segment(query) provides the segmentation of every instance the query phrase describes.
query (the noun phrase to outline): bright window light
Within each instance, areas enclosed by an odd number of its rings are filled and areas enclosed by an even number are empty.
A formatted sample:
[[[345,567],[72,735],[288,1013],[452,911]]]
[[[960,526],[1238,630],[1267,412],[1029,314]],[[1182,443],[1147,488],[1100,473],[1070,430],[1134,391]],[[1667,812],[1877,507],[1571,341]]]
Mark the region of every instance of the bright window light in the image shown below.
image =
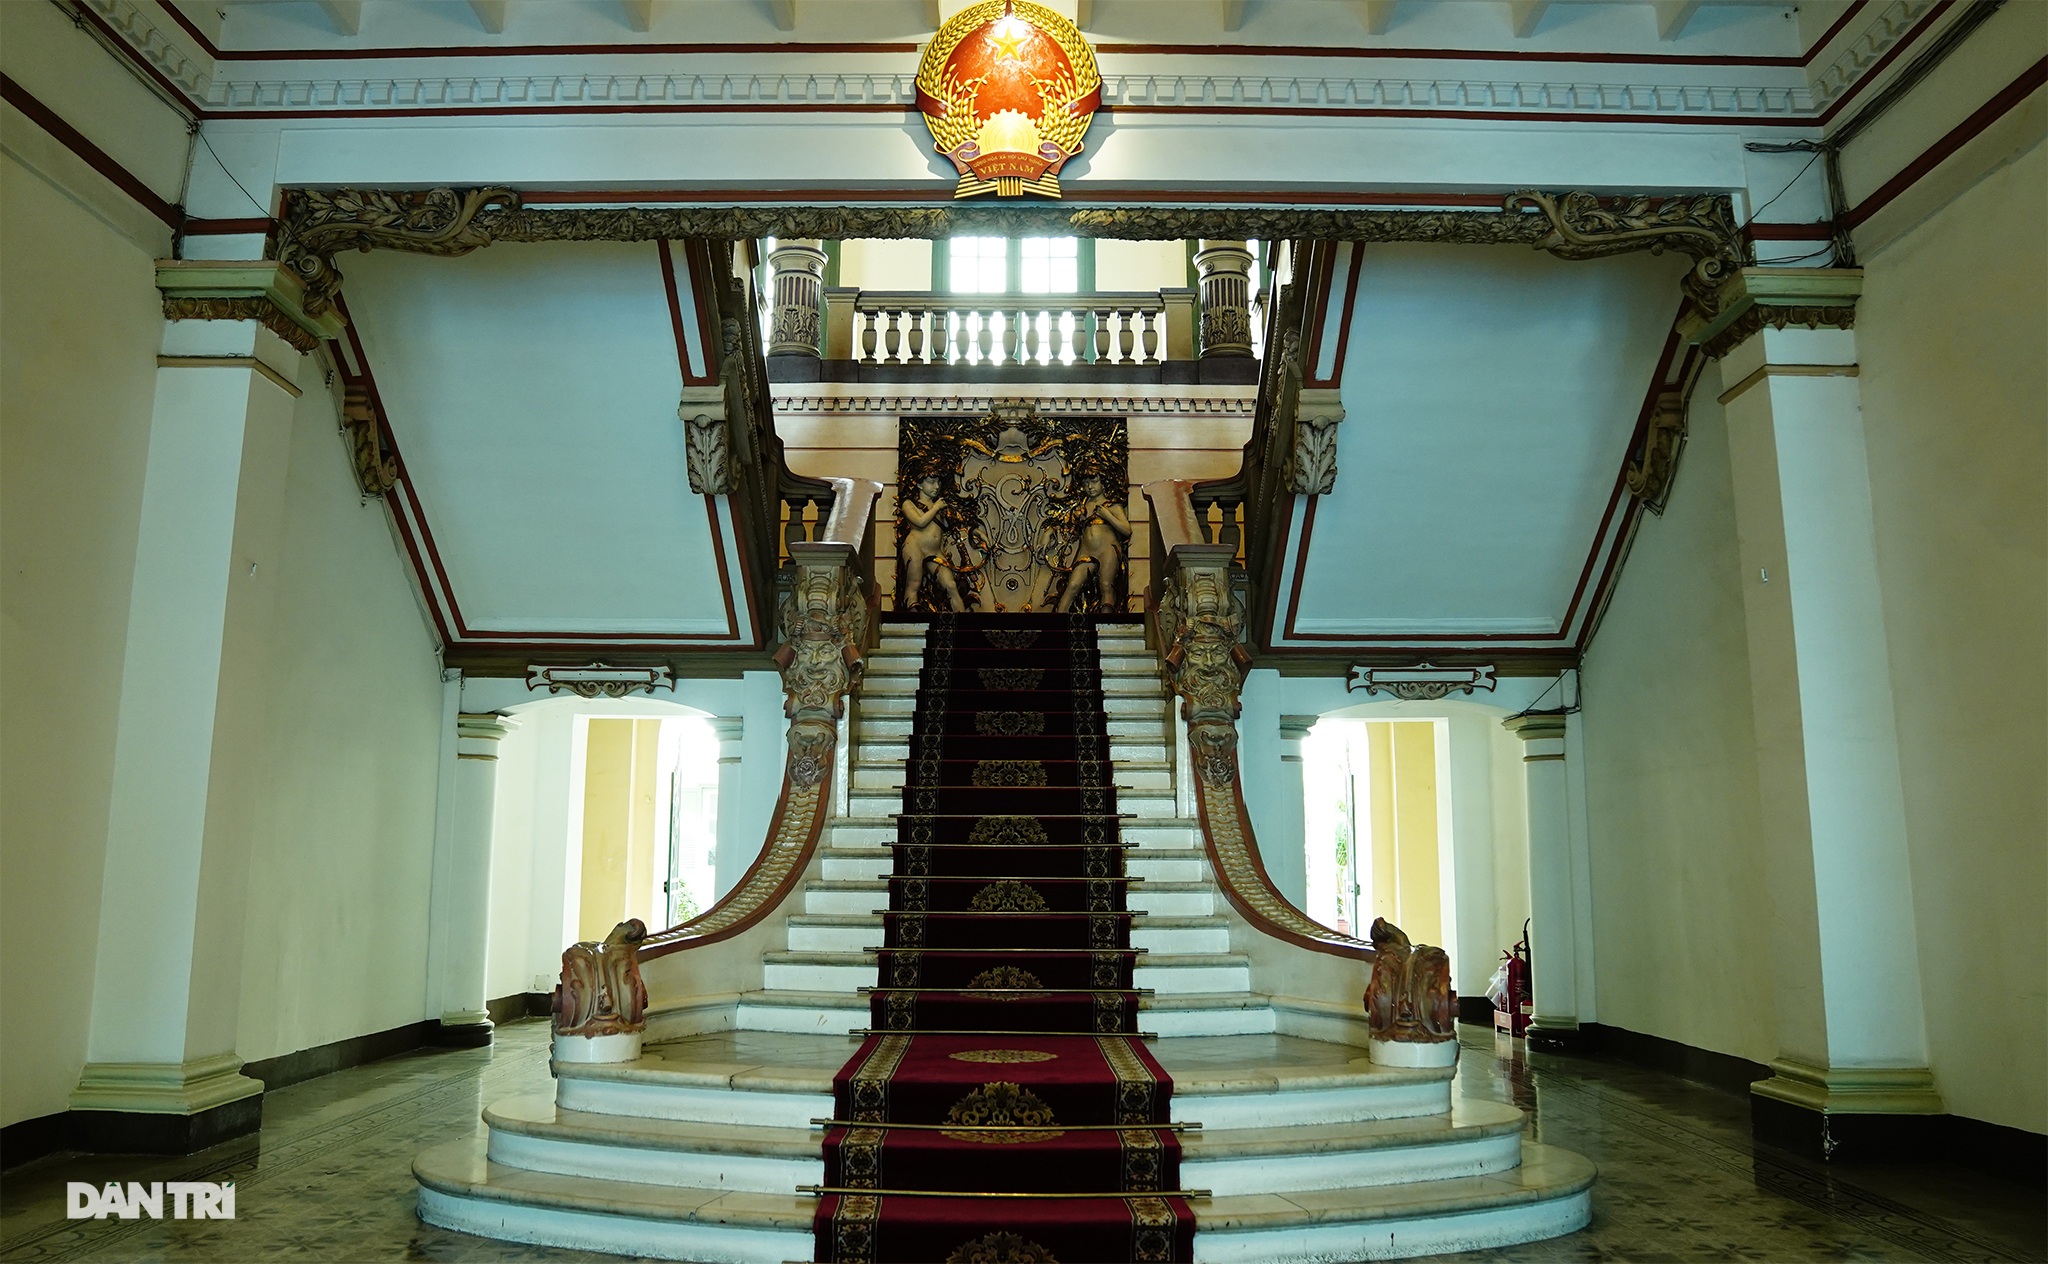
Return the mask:
[[[950,239],[950,290],[954,293],[1001,293],[1007,290],[1008,239],[999,237],[962,237]]]
[[[1037,238],[1027,237],[1020,240],[1021,293],[1075,293],[1078,289],[1078,240],[1074,238]]]

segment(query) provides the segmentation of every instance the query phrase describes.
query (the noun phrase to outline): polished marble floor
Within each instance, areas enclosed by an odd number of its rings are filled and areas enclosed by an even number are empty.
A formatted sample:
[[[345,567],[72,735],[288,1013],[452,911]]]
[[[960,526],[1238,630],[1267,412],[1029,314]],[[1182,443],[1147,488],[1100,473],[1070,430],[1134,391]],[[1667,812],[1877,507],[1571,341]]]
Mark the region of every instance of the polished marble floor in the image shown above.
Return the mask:
[[[423,1225],[414,1216],[410,1161],[417,1149],[476,1130],[484,1102],[516,1093],[549,1091],[544,1020],[503,1026],[497,1046],[487,1050],[422,1051],[303,1083],[267,1096],[262,1136],[179,1160],[57,1155],[8,1172],[0,1182],[0,1261],[175,1261],[181,1264],[265,1264],[282,1260],[354,1261],[616,1261],[619,1257],[487,1241]],[[2048,1261],[2048,1218],[2042,1191],[1949,1167],[1832,1168],[1751,1146],[1743,1097],[1614,1063],[1522,1053],[1479,1029],[1467,1029],[1457,1089],[1465,1096],[1510,1102],[1530,1112],[1536,1139],[1582,1152],[1600,1164],[1592,1226],[1569,1237],[1527,1246],[1439,1259],[1466,1261]],[[233,1221],[70,1221],[64,1218],[65,1181],[235,1180],[238,1218]],[[1188,1069],[1236,1060],[1236,1052],[1190,1040],[1168,1056]],[[1342,1066],[1356,1051],[1324,1047],[1275,1048],[1290,1060]],[[756,1051],[742,1041],[732,1047],[737,1063]]]

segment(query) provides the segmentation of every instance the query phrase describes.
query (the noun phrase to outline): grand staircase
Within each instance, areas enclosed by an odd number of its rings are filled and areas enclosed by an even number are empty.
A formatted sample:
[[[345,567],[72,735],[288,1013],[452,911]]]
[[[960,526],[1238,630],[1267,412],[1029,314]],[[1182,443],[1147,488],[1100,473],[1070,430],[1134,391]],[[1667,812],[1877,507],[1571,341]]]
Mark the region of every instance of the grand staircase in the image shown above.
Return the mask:
[[[1580,1156],[1524,1140],[1522,1112],[1506,1105],[1453,1097],[1454,1068],[1376,1065],[1360,1048],[1280,1034],[1276,1008],[1252,987],[1250,959],[1231,950],[1232,937],[1256,934],[1229,912],[1212,880],[1196,823],[1179,813],[1169,696],[1137,625],[1098,626],[1111,748],[1132,884],[1134,986],[1148,990],[1137,1023],[1173,1082],[1171,1119],[1202,1125],[1182,1136],[1181,1186],[1213,1193],[1194,1201],[1197,1261],[1323,1261],[1397,1258],[1530,1241],[1571,1232],[1588,1221],[1593,1166]],[[421,1217],[434,1224],[496,1238],[694,1261],[810,1260],[817,1198],[794,1191],[824,1181],[820,1121],[834,1114],[832,1077],[857,1047],[848,1033],[867,1027],[884,908],[925,634],[924,625],[890,623],[868,664],[854,714],[846,816],[829,821],[782,949],[765,955],[762,988],[744,993],[731,1011],[732,1029],[663,1039],[658,1014],[637,1062],[555,1065],[556,1093],[490,1103],[481,1133],[425,1151],[415,1162]]]

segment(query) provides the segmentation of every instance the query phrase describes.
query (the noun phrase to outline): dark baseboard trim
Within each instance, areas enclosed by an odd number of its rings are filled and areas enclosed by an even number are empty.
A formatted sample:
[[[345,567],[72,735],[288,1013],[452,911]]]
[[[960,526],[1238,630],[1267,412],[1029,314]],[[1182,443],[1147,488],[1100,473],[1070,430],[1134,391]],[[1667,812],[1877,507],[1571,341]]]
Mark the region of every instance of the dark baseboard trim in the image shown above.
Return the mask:
[[[262,1118],[262,1094],[189,1115],[85,1110],[71,1110],[67,1148],[102,1154],[186,1155],[260,1130]]]
[[[426,1020],[383,1031],[350,1038],[246,1064],[242,1074],[263,1081],[268,1092],[350,1067],[387,1058],[433,1042],[438,1021]]]
[[[1599,1054],[1655,1070],[1698,1081],[1733,1092],[1747,1094],[1751,1083],[1771,1077],[1769,1066],[1730,1055],[1705,1050],[1668,1039],[1597,1023],[1587,1023],[1580,1028],[1592,1037],[1590,1046],[1576,1052]]]
[[[543,992],[527,992],[513,994],[486,1002],[486,1011],[492,1023],[501,1024],[523,1017],[548,1017],[552,1012],[552,994]]]
[[[2022,1129],[1959,1116],[1944,1116],[1947,1134],[1946,1143],[1952,1160],[1997,1175],[2020,1180],[2038,1190],[2048,1186],[2048,1136]]]
[[[52,1114],[18,1121],[0,1128],[0,1168],[11,1168],[65,1148],[69,1133],[71,1111],[63,1111]]]

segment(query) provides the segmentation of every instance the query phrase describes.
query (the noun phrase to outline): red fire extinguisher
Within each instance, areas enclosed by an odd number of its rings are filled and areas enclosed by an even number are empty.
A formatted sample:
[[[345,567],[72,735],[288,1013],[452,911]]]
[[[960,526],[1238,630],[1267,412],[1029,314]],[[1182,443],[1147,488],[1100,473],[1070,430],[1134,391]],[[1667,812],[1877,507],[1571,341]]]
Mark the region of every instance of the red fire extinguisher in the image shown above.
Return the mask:
[[[1530,1022],[1532,997],[1530,985],[1529,922],[1525,920],[1523,938],[1504,954],[1506,968],[1506,1004],[1495,1003],[1495,1031],[1523,1038]]]

